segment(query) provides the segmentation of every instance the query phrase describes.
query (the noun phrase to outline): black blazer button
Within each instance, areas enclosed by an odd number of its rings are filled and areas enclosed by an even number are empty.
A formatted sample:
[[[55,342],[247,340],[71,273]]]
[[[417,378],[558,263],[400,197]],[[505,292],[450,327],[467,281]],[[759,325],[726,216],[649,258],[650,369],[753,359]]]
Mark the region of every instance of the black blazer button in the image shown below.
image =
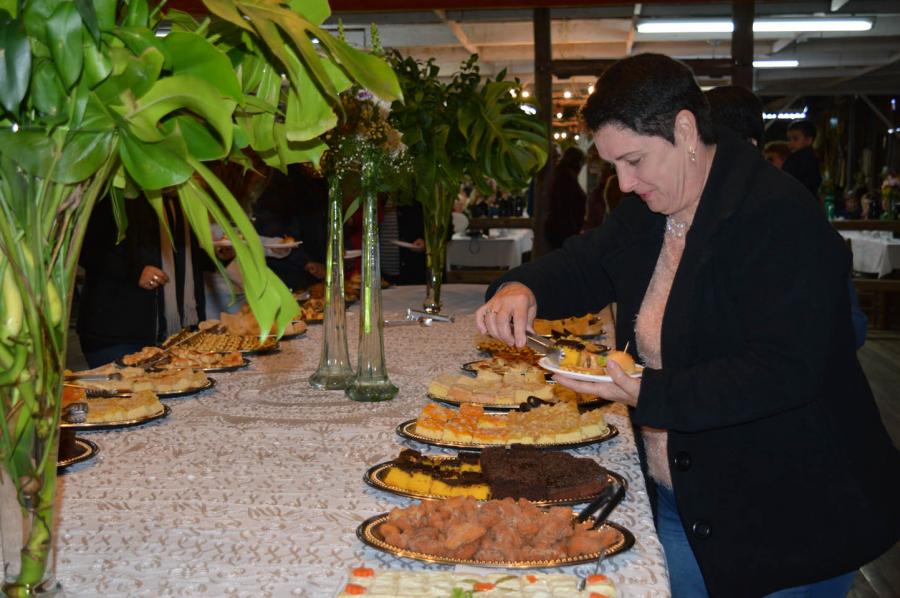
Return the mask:
[[[692,460],[691,456],[688,452],[680,451],[675,454],[674,460],[674,464],[676,469],[680,471],[686,471],[690,469],[692,465]]]
[[[692,525],[691,529],[695,537],[702,539],[708,538],[711,534],[711,527],[709,523],[705,521],[701,520],[696,520]]]

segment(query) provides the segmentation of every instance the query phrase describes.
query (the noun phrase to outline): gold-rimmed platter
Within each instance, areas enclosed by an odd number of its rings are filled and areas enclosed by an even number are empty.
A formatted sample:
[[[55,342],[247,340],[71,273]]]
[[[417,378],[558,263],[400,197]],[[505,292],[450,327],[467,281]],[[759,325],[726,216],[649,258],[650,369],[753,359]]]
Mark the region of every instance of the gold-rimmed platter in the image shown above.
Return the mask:
[[[206,381],[203,385],[182,390],[164,391],[153,391],[159,399],[175,398],[179,398],[199,393],[214,387],[216,383],[213,378],[207,377]],[[64,384],[85,390],[89,398],[105,398],[128,397],[133,395],[133,391],[122,390],[122,391],[91,388],[71,381]]]
[[[443,500],[452,497],[448,496],[415,492],[406,490],[386,483],[384,479],[389,468],[395,464],[394,460],[378,464],[369,468],[363,476],[364,482],[375,489],[392,493],[399,496],[428,500]],[[598,497],[600,491],[589,495],[555,499],[535,500],[528,500],[538,506],[566,506],[590,502]],[[619,474],[607,470],[605,475],[610,483],[614,480],[619,482],[623,487],[627,488],[627,481]],[[433,455],[429,457],[436,460],[449,460],[455,458],[451,456]]]
[[[575,557],[530,561],[493,561],[470,559],[462,559],[413,551],[394,546],[385,541],[377,528],[389,518],[388,512],[371,517],[357,527],[357,538],[366,545],[397,557],[408,558],[428,563],[463,565],[478,567],[518,569],[536,569],[578,565],[595,561],[602,556],[600,552],[588,553]],[[605,557],[610,557],[628,550],[635,544],[634,535],[623,526],[610,522],[606,522],[597,529],[614,533],[614,541],[603,550]]]
[[[518,410],[522,405],[522,403],[510,404],[474,403],[481,406],[485,411],[496,412],[506,412]],[[439,397],[430,393],[426,393],[427,398],[435,402],[452,407],[459,407],[470,402],[460,401],[445,397]],[[608,404],[608,400],[597,397],[589,401],[577,402],[577,407],[581,410],[588,410]],[[562,401],[543,401],[546,403],[556,403]]]
[[[167,405],[163,405],[159,412],[138,418],[124,420],[104,422],[71,424],[64,422],[59,423],[61,428],[79,431],[96,431],[121,428],[130,427],[141,425],[167,417],[171,414],[171,408]]]
[[[87,461],[95,457],[99,450],[97,444],[89,440],[75,436],[74,443],[76,453],[64,459],[58,459],[57,464],[57,469],[62,470],[73,465]]]
[[[422,435],[416,432],[416,420],[412,419],[400,423],[395,430],[398,435],[406,439],[437,447],[475,451],[479,451],[485,448],[496,446],[506,446],[506,444],[493,444],[471,443],[439,440]],[[524,445],[526,446],[544,450],[574,449],[607,441],[613,438],[619,434],[618,430],[613,424],[607,424],[607,429],[605,433],[600,435],[566,443],[551,443],[543,444],[535,443]]]

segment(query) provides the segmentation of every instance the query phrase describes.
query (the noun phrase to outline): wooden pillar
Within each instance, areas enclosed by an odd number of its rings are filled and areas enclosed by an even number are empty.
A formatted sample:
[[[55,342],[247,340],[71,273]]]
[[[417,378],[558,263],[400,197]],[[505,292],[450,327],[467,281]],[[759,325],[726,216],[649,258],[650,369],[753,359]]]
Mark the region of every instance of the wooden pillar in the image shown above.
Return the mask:
[[[544,237],[545,223],[549,197],[549,188],[553,173],[552,144],[552,75],[551,20],[549,8],[534,8],[533,21],[534,34],[535,96],[539,117],[547,128],[547,146],[549,158],[547,165],[537,174],[534,191],[534,242],[532,256],[536,257],[548,251]]]
[[[732,16],[734,25],[731,48],[732,62],[732,84],[742,86],[750,90],[753,90],[753,55],[754,51],[753,24],[755,9],[754,0],[732,0]]]
[[[854,187],[854,179],[857,160],[858,162],[857,150],[856,101],[856,97],[852,96],[849,102],[847,136],[847,152],[846,175],[846,190],[852,190]]]

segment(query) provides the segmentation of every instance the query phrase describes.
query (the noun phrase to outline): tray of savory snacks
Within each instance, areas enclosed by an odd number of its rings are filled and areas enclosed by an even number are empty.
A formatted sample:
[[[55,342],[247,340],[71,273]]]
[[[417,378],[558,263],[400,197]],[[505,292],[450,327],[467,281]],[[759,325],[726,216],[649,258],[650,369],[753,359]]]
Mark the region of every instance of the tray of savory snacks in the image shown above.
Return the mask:
[[[170,398],[186,396],[212,388],[215,384],[214,380],[206,376],[203,371],[190,368],[180,368],[153,370],[136,367],[116,367],[113,363],[87,372],[70,372],[66,374],[64,384],[68,386],[84,389],[89,397],[117,397],[130,396],[141,391],[151,391],[161,398]]]
[[[140,425],[166,417],[171,413],[171,409],[160,402],[158,396],[150,391],[138,391],[129,396],[113,397],[88,397],[84,389],[67,386],[63,388],[61,428],[77,430],[100,430]]]
[[[480,351],[493,357],[505,359],[511,361],[520,361],[536,365],[540,358],[544,356],[543,352],[536,351],[529,346],[517,347],[509,345],[502,341],[488,336],[481,336],[476,341],[476,348]]]
[[[243,304],[236,313],[221,312],[219,318],[205,320],[198,325],[198,330],[214,334],[225,334],[234,336],[259,338],[261,330],[256,318],[247,304]],[[285,340],[299,336],[305,333],[307,329],[306,322],[298,319],[288,323],[281,338]],[[274,323],[269,331],[269,336],[273,336],[278,332]]]
[[[464,598],[479,595],[554,598],[616,598],[616,587],[609,578],[601,574],[589,575],[583,580],[572,574],[555,573],[511,574],[506,572],[478,574],[473,572],[392,570],[378,570],[366,567],[357,567],[351,571],[343,588],[336,598],[348,598],[352,596],[364,596],[402,598]]]
[[[174,347],[188,348],[199,352],[222,353],[237,351],[242,353],[259,354],[273,352],[278,349],[278,340],[273,336],[267,337],[261,341],[258,336],[232,334],[217,328],[213,328],[205,330],[183,330],[171,336],[162,343],[162,348],[166,349]]]
[[[444,500],[430,500],[369,518],[358,527],[357,536],[364,544],[393,555],[427,562],[499,568],[529,569],[575,565],[596,561],[602,554],[608,557],[629,549],[634,543],[634,536],[624,527],[606,521],[596,530],[593,519],[578,524],[570,507],[541,508],[524,499],[516,500],[509,498],[480,502],[471,497],[454,497]]]
[[[480,404],[488,411],[505,411],[517,409],[532,397],[548,403],[569,402],[576,403],[581,409],[604,405],[606,401],[595,396],[578,393],[561,385],[546,381],[545,371],[526,362],[507,362],[503,368],[483,367],[481,362],[474,364],[476,375],[472,377],[467,375],[443,374],[439,375],[430,382],[428,389],[428,398],[449,405],[458,406],[468,403]],[[492,358],[483,362],[495,363],[499,361],[507,361],[500,358]]]
[[[424,499],[443,499],[455,496],[470,496],[479,501],[509,497],[515,499],[523,498],[541,506],[568,505],[589,502],[597,498],[604,489],[615,481],[625,486],[626,482],[620,475],[607,470],[590,458],[574,456],[564,451],[540,451],[532,447],[514,445],[510,447],[487,447],[480,453],[460,452],[457,456],[437,455],[424,455],[412,449],[403,449],[397,458],[371,467],[364,476],[364,481],[374,488],[402,496]]]
[[[443,407],[433,403],[425,405],[418,418],[402,422],[396,429],[396,433],[403,438],[440,447],[477,450],[492,446],[505,446],[515,444],[529,445],[543,449],[571,449],[606,441],[618,435],[618,431],[614,426],[607,424],[599,408],[580,413],[576,404],[562,402],[556,404],[540,405],[527,411],[512,411],[505,414],[485,412],[483,406],[475,404],[462,404],[458,410]]]
[[[141,351],[118,358],[114,363],[122,367],[141,367],[154,370],[189,368],[201,370],[207,373],[217,373],[234,371],[249,365],[250,361],[239,351],[223,352],[203,352],[177,346],[166,349],[155,347],[144,347]]]
[[[536,334],[543,336],[573,336],[582,338],[599,336],[604,333],[603,322],[599,314],[589,314],[578,317],[571,317],[562,319],[554,320],[535,318],[531,324]]]
[[[636,364],[632,356],[625,351],[611,351],[605,354],[599,354],[572,347],[564,347],[562,354],[552,353],[540,359],[538,365],[546,370],[556,374],[583,381],[594,382],[611,382],[612,378],[609,374],[606,367],[608,361],[615,361],[625,373],[634,378],[641,378],[644,369],[642,365]]]

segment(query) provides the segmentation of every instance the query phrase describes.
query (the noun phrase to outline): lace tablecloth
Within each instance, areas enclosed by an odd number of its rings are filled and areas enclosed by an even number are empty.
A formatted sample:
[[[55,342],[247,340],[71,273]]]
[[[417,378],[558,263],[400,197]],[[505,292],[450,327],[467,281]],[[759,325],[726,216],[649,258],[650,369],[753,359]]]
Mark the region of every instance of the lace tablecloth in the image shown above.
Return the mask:
[[[391,379],[401,388],[396,400],[366,405],[345,400],[343,393],[311,390],[306,381],[317,365],[322,327],[312,326],[305,338],[283,342],[279,354],[255,357],[249,367],[236,373],[215,375],[217,387],[193,397],[168,400],[172,416],[139,428],[79,434],[99,443],[102,452],[91,462],[76,466],[61,477],[56,571],[69,597],[94,596],[158,597],[163,596],[335,596],[353,566],[405,568],[439,567],[398,559],[361,545],[354,532],[364,519],[410,501],[371,489],[361,479],[368,466],[395,457],[404,444],[394,431],[397,424],[416,415],[424,403],[427,381],[439,371],[452,371],[475,357],[473,311],[480,302],[484,286],[452,285],[445,289],[446,310],[458,314],[456,324],[386,328],[385,342]],[[606,407],[609,422],[620,428],[620,436],[604,444],[575,451],[593,457],[629,480],[627,497],[610,518],[633,532],[638,541],[631,551],[608,559],[601,565],[628,598],[669,595],[664,555],[655,533],[627,416],[622,407]],[[422,302],[423,288],[386,290],[385,316]],[[358,307],[348,314],[351,352],[355,356]],[[569,569],[583,574],[590,566]]]

